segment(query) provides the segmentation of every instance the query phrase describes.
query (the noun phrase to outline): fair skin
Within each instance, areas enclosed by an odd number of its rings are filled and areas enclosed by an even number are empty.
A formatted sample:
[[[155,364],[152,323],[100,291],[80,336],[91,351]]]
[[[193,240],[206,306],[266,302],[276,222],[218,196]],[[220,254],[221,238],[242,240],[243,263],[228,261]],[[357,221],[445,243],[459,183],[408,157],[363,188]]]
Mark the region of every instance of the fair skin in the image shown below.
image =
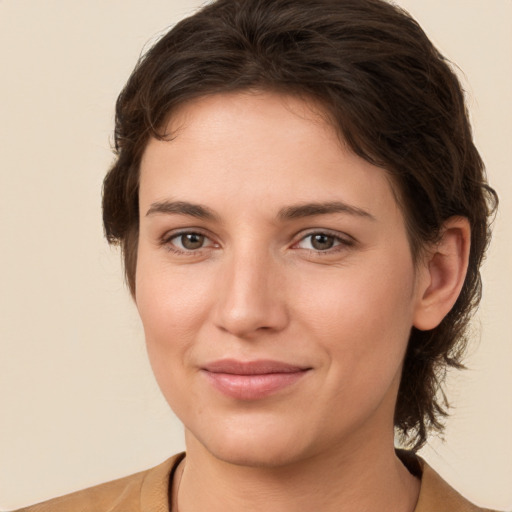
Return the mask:
[[[353,154],[341,142],[314,104],[292,97],[265,92],[243,92],[202,98],[181,106],[168,126],[172,141],[150,140],[141,161],[140,200],[140,227],[135,298],[145,331],[150,361],[163,394],[185,426],[187,455],[178,496],[179,511],[239,511],[374,510],[413,511],[420,485],[395,456],[393,444],[393,416],[402,363],[411,327],[434,328],[452,306],[463,282],[470,234],[464,219],[452,219],[446,224],[443,239],[414,267],[402,214],[386,173]]]

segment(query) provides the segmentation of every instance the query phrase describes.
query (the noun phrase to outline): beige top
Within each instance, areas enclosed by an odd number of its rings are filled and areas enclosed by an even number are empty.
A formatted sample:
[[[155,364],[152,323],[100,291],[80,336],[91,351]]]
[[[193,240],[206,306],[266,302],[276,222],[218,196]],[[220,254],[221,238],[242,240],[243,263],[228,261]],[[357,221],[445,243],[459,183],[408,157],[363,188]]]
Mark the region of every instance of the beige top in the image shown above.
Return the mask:
[[[169,502],[169,490],[175,469],[184,456],[183,453],[174,456],[154,468],[119,479],[21,509],[17,512],[171,512]],[[477,507],[469,502],[452,488],[431,468],[420,457],[416,458],[411,454],[399,452],[400,457],[413,473],[421,471],[421,485],[419,498],[414,512],[483,512],[487,510]]]

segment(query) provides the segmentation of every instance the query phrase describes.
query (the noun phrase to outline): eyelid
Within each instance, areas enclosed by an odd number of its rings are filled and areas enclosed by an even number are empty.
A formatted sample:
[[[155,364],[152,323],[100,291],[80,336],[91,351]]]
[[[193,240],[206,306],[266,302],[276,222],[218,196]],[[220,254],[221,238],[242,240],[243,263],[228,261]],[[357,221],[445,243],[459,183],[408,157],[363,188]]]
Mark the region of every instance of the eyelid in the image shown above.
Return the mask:
[[[209,249],[213,247],[219,247],[219,244],[213,240],[212,236],[203,229],[192,227],[188,227],[168,231],[160,238],[159,245],[166,247],[170,251],[180,254],[194,255],[205,249]],[[187,234],[197,234],[203,236],[210,243],[195,250],[192,249],[188,250],[179,248],[172,243],[172,240]]]
[[[316,228],[312,228],[306,232],[302,231],[298,236],[298,239],[293,243],[292,248],[296,248],[300,249],[302,248],[297,247],[299,243],[312,236],[317,235],[325,235],[334,238],[338,243],[331,248],[322,251],[313,248],[309,249],[303,249],[304,250],[308,250],[315,253],[322,254],[327,254],[334,251],[341,246],[345,248],[353,246],[357,243],[357,240],[349,234],[329,229]]]
[[[303,230],[295,236],[295,240],[292,245],[291,248],[309,251],[316,254],[328,254],[344,248],[348,248],[356,244],[357,240],[349,234],[329,229],[316,228],[312,228],[307,230]],[[159,238],[159,245],[166,247],[170,251],[180,254],[186,254],[190,255],[197,254],[203,250],[220,247],[220,243],[216,242],[209,232],[201,228],[191,227],[187,227],[168,231]],[[197,234],[203,236],[209,243],[197,249],[182,249],[173,244],[172,240],[187,234]],[[321,250],[312,248],[303,248],[297,247],[301,242],[315,235],[325,235],[333,238],[337,243],[332,247],[325,250]]]

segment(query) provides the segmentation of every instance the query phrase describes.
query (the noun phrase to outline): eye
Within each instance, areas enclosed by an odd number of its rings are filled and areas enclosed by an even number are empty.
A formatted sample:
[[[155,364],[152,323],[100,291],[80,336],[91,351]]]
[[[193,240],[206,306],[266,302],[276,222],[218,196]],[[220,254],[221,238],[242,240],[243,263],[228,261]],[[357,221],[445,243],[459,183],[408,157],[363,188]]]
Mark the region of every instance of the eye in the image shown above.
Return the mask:
[[[170,250],[178,253],[193,252],[208,247],[215,246],[214,242],[202,233],[196,232],[181,232],[167,237],[162,241]]]
[[[314,232],[316,233],[311,233],[302,238],[295,246],[302,249],[324,252],[335,249],[339,246],[350,246],[354,244],[353,240],[344,238],[343,237],[325,232]]]
[[[205,240],[205,236],[197,233],[188,233],[186,234],[182,234],[174,238],[173,240],[176,245],[176,243],[182,248],[188,250],[195,250],[201,248],[203,245]]]

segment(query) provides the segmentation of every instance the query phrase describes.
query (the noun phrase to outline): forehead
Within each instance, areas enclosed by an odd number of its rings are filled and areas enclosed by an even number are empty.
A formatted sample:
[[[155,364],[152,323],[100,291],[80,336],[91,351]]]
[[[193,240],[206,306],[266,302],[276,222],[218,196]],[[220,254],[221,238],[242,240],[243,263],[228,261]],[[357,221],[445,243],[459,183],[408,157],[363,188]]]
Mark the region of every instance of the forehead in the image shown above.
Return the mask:
[[[370,209],[396,207],[396,203],[390,182],[388,173],[354,154],[341,139],[318,103],[283,94],[251,91],[207,96],[184,104],[172,115],[166,128],[167,139],[163,140],[151,139],[144,152],[141,164],[140,200],[141,206],[173,196],[187,196],[186,199],[218,205],[227,199],[246,210],[256,197],[268,207],[281,207],[283,202],[342,201],[359,203]]]

